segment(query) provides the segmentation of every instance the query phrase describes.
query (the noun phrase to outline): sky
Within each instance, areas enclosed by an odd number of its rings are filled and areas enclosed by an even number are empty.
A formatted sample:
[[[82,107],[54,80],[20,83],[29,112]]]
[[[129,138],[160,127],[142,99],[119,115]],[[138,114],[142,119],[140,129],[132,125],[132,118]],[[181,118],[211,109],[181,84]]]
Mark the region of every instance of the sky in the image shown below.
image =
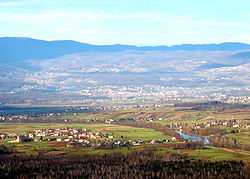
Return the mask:
[[[46,40],[73,40],[93,44],[126,44],[142,46],[147,45],[199,44],[210,43],[237,42],[250,43],[250,0],[0,0],[0,36],[21,37],[27,37]]]

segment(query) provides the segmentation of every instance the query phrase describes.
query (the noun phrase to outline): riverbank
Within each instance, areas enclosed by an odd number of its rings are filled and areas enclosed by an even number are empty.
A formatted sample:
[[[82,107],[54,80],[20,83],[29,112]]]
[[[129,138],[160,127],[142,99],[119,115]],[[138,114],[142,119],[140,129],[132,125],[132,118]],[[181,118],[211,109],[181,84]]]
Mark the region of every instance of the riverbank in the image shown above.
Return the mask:
[[[183,133],[181,129],[179,130],[175,129],[171,130],[177,133],[184,139],[190,141],[196,142],[200,142],[204,144],[205,145],[210,144],[210,142],[208,138],[209,137],[202,137],[198,136],[190,135]]]

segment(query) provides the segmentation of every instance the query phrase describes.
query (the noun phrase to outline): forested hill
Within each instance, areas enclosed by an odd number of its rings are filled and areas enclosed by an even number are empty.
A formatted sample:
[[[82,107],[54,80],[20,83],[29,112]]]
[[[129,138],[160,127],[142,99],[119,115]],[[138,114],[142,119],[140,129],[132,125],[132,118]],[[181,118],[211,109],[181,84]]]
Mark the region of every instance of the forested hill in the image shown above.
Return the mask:
[[[40,40],[28,38],[16,37],[2,37],[0,40],[0,59],[2,62],[6,62],[22,60],[33,59],[47,59],[56,58],[65,55],[77,53],[88,52],[113,52],[130,50],[149,51],[169,51],[184,50],[188,51],[195,50],[221,51],[228,51],[243,50],[250,49],[250,45],[242,43],[230,43],[232,42],[217,44],[188,44],[169,46],[146,46],[140,47],[129,45],[122,45],[118,44],[114,45],[94,45],[67,40],[51,41]]]

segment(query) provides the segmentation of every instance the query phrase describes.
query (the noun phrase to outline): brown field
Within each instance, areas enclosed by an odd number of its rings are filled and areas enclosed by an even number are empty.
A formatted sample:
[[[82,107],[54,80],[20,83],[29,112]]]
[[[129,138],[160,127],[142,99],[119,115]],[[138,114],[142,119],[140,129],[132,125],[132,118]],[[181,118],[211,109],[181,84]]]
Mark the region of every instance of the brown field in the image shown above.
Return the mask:
[[[49,143],[50,145],[50,147],[66,147],[67,146],[67,142],[58,142],[56,143]]]
[[[182,143],[173,143],[169,144],[167,143],[165,144],[161,144],[157,146],[162,147],[173,147],[182,145]]]

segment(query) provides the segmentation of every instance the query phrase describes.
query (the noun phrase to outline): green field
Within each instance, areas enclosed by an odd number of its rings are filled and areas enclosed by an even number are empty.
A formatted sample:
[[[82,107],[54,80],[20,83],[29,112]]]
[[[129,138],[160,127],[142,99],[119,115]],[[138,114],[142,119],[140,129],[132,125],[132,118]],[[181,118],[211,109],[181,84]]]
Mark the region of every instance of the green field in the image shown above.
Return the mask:
[[[107,133],[110,135],[113,135],[115,139],[121,139],[121,136],[123,136],[123,141],[124,139],[129,140],[143,140],[147,141],[155,139],[167,139],[170,137],[165,135],[164,135],[160,132],[152,130],[154,129],[142,128],[138,128],[127,126],[116,125],[110,124],[62,124],[34,123],[30,123],[26,124],[22,123],[16,124],[9,124],[4,123],[0,124],[0,131],[3,133],[20,133],[18,134],[30,132],[31,130],[42,129],[59,129],[67,127],[78,128],[83,128],[88,129],[92,131],[96,131],[100,132]]]
[[[182,153],[190,155],[188,156],[192,156],[195,158],[214,161],[229,160],[242,160],[248,163],[250,162],[250,152],[243,151],[243,152],[235,150],[226,150],[221,148],[211,147],[205,147],[204,149],[200,150],[192,150],[194,151],[189,150],[185,150],[179,151]]]
[[[243,132],[239,133],[228,134],[225,136],[233,138],[237,140],[242,141],[250,142],[250,132]]]

